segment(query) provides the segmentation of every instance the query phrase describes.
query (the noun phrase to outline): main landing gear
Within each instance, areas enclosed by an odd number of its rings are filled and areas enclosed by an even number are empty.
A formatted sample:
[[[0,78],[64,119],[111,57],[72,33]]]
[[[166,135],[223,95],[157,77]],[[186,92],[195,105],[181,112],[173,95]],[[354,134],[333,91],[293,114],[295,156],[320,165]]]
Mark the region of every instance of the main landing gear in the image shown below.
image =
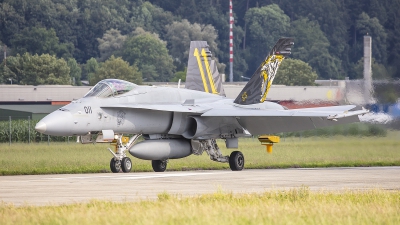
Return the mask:
[[[164,172],[166,170],[168,161],[166,160],[152,160],[152,167],[155,172]]]
[[[115,152],[109,148],[108,149],[114,157],[111,159],[110,164],[110,168],[113,173],[119,173],[121,170],[126,173],[130,172],[132,168],[132,162],[130,158],[126,156],[125,152],[134,144],[141,135],[142,134],[136,134],[129,139],[126,137],[121,136],[123,135],[116,135],[117,137],[112,143],[116,144],[115,145]]]
[[[244,167],[244,155],[239,151],[233,151],[230,156],[229,159],[229,164],[232,171],[241,171]]]
[[[192,140],[192,144],[193,150],[193,154],[197,155],[201,155],[205,150],[209,156],[211,160],[224,163],[229,163],[229,165],[232,171],[239,171],[243,170],[245,161],[244,159],[244,155],[239,151],[234,151],[229,155],[231,156],[223,156],[217,144],[215,139],[210,139],[206,140],[199,140],[195,141],[195,145],[198,147],[194,147],[193,142]]]

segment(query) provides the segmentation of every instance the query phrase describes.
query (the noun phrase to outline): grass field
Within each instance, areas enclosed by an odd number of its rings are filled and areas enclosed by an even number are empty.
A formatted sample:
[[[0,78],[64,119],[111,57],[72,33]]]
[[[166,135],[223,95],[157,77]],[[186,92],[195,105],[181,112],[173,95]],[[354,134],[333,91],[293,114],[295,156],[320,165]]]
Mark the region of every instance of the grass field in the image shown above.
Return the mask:
[[[274,146],[273,154],[266,153],[265,147],[260,145],[257,139],[241,139],[239,143],[239,150],[245,154],[245,168],[277,168],[300,167],[363,166],[400,166],[400,132],[390,132],[387,137],[373,137],[361,138],[337,136],[330,138],[287,138]],[[86,173],[109,172],[109,163],[111,156],[107,149],[108,144],[83,145],[76,143],[48,143],[42,144],[0,144],[0,175],[32,174],[69,173]],[[184,159],[170,160],[168,166],[168,170],[225,169],[229,169],[228,164],[214,162],[209,159],[206,153],[201,156],[190,156]],[[132,171],[152,171],[150,161],[141,160],[131,157],[134,165]],[[223,142],[219,142],[222,152],[228,155],[232,151],[225,148]]]
[[[94,200],[90,202],[70,205],[36,207],[30,206],[15,207],[11,205],[0,204],[0,225],[15,224],[144,224],[217,224],[221,225],[230,224],[400,224],[400,191],[391,191],[375,190],[362,192],[358,191],[347,191],[339,193],[331,192],[312,192],[306,187],[301,188],[285,191],[273,191],[256,194],[235,194],[220,192],[192,197],[173,196],[167,193],[160,193],[156,201],[146,200],[138,202],[130,202],[118,203]]]

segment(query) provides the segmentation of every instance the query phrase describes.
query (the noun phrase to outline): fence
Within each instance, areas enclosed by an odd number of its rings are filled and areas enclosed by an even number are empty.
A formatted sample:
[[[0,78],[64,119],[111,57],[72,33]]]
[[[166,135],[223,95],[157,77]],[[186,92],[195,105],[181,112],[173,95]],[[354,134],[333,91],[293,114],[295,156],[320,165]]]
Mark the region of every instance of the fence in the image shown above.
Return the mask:
[[[23,143],[27,143],[36,142],[34,143],[45,142],[49,143],[52,142],[63,142],[76,141],[76,137],[66,136],[55,136],[45,135],[38,132],[34,129],[36,124],[39,120],[32,120],[30,116],[26,117],[16,116],[9,116],[8,121],[4,121],[4,117],[2,122],[0,120],[0,143],[18,143],[16,142]]]
[[[38,120],[32,120],[30,116],[26,117],[16,116],[9,116],[8,121],[4,121],[4,117],[0,124],[0,143],[18,143],[29,143],[33,142],[37,143],[44,142],[50,143],[51,142],[72,142],[76,141],[76,137],[72,136],[54,136],[44,135],[36,131],[34,128]],[[312,137],[331,137],[336,135],[351,136],[358,136],[362,137],[367,136],[387,136],[387,129],[381,125],[365,123],[356,123],[354,124],[349,124],[311,130],[307,131],[282,133],[276,134],[282,138],[297,137],[301,140],[301,138]]]

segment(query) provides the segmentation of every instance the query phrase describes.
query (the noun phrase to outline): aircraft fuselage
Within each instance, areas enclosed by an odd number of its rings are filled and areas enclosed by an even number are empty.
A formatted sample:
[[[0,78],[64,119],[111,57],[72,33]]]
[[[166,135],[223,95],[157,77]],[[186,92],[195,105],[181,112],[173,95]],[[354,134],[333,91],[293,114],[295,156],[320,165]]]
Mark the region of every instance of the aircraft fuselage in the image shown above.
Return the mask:
[[[137,134],[135,133],[154,134],[161,134],[168,133],[171,127],[173,119],[173,112],[143,109],[129,108],[115,108],[111,106],[117,105],[154,104],[181,104],[187,99],[192,99],[201,100],[212,103],[226,98],[211,94],[192,90],[165,87],[143,86],[138,86],[135,89],[122,95],[114,97],[103,98],[94,96],[86,97],[76,100],[43,118],[38,125],[38,127],[43,126],[44,130],[44,134],[59,136],[84,135],[91,133],[95,133],[104,130],[112,130],[116,133]]]

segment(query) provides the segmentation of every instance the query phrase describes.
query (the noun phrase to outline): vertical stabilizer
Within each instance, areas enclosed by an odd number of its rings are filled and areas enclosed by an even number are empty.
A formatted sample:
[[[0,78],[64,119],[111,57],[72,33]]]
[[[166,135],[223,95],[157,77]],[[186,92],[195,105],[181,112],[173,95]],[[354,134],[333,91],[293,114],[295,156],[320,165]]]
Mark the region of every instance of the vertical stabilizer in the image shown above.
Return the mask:
[[[222,79],[217,69],[216,62],[211,59],[212,55],[209,49],[209,47],[206,41],[191,41],[188,62],[188,66],[187,70],[185,88],[188,89],[206,92],[216,94],[220,94],[224,95],[224,92],[222,84]]]
[[[278,41],[265,59],[254,73],[249,81],[237,97],[233,103],[245,105],[261,103],[265,101],[269,90],[272,84],[273,80],[280,65],[283,60],[286,56],[291,54],[291,47],[294,45],[293,38],[282,38],[278,40]]]
[[[212,76],[214,80],[215,87],[219,95],[224,96],[226,96],[225,93],[223,85],[223,80],[222,76],[219,72],[217,68],[217,65],[215,61],[216,60],[212,60],[210,65],[211,69]]]

